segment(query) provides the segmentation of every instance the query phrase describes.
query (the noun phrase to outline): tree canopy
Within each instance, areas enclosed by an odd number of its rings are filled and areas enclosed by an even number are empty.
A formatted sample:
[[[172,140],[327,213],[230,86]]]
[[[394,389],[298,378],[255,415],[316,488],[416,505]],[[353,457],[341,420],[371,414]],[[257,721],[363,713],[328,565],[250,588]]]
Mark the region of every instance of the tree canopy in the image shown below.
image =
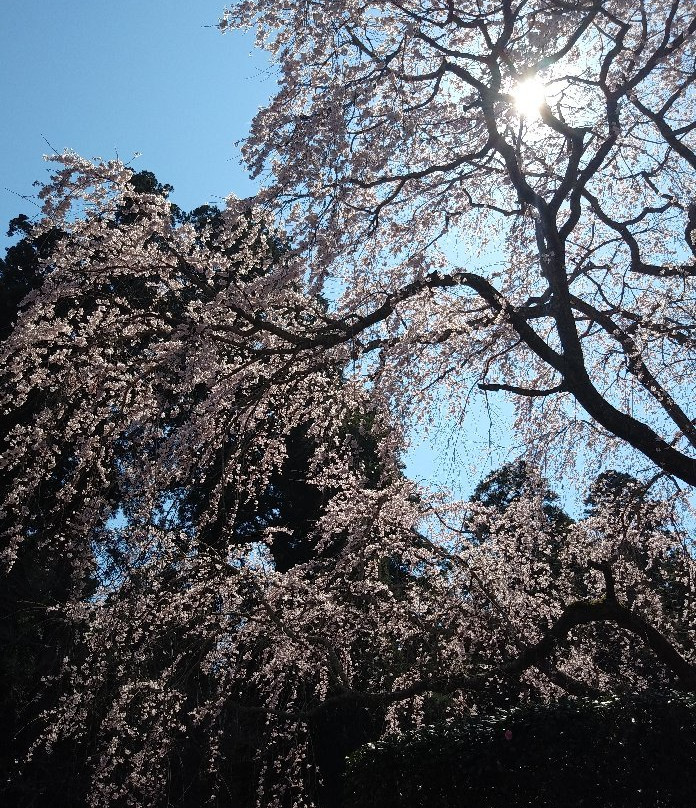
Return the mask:
[[[120,161],[88,161],[70,152],[55,156],[57,171],[41,193],[45,217],[27,234],[34,246],[51,239],[2,347],[3,487],[3,560],[9,569],[32,552],[63,557],[73,589],[55,609],[72,638],[56,677],[58,698],[46,708],[32,753],[79,743],[88,759],[91,806],[156,805],[194,793],[230,805],[240,792],[260,806],[335,805],[337,761],[323,758],[316,739],[328,737],[342,755],[361,741],[447,719],[464,719],[506,698],[520,703],[668,688],[696,691],[693,601],[696,568],[687,517],[696,476],[693,412],[694,96],[696,18],[691,4],[607,0],[531,3],[327,2],[234,3],[221,26],[253,26],[280,69],[279,92],[256,117],[245,148],[249,168],[267,180],[257,197],[185,215],[167,200],[166,187],[139,180]],[[482,482],[470,501],[408,481],[400,465],[408,429],[438,406],[460,419],[474,394],[512,396],[525,455]],[[603,471],[588,488],[584,515],[570,519],[544,474],[575,475],[580,458],[594,457]]]
[[[374,382],[401,401],[402,411],[420,407],[424,387],[450,388],[458,410],[472,384],[487,392],[509,392],[517,403],[519,431],[546,456],[549,442],[575,450],[577,443],[627,442],[663,470],[693,485],[696,481],[691,376],[693,358],[694,152],[694,11],[688,0],[668,3],[610,0],[599,2],[468,3],[415,0],[288,2],[278,7],[246,0],[233,4],[222,27],[250,26],[275,58],[281,75],[280,91],[254,121],[245,151],[250,170],[268,181],[258,200],[282,215],[293,233],[298,275],[308,268],[315,283],[340,277],[346,290],[337,312],[338,324],[315,335],[318,345],[350,338],[358,355],[381,356]],[[530,81],[538,84],[536,99],[528,100]]]

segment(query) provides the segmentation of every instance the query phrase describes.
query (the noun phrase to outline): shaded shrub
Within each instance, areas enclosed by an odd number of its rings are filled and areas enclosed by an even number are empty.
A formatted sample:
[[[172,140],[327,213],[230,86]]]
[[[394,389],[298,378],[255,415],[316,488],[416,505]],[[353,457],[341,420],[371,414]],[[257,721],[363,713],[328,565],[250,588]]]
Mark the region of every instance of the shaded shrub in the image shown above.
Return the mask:
[[[345,779],[346,808],[406,808],[426,805],[430,808],[575,808],[683,808],[696,804],[696,695],[647,692],[639,695],[607,698],[601,701],[563,699],[549,705],[535,705],[495,714],[428,726],[401,736],[389,736],[379,743],[365,745],[349,759]]]

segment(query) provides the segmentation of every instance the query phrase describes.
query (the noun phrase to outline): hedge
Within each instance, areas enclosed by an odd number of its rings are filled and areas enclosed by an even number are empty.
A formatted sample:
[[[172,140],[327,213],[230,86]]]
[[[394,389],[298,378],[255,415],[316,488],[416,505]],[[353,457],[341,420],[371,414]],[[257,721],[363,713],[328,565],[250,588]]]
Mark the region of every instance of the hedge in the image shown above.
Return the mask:
[[[696,694],[647,693],[598,701],[565,699],[549,705],[535,705],[484,716],[427,726],[362,747],[348,759],[344,785],[345,808],[501,808],[683,808],[696,807]]]

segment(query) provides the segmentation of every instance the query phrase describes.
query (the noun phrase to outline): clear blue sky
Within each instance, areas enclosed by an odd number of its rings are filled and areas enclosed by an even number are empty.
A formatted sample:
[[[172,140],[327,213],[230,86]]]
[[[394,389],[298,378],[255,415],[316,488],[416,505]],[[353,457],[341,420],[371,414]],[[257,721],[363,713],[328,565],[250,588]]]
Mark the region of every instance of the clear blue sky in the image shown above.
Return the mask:
[[[35,216],[39,208],[30,198],[36,191],[33,181],[46,181],[48,167],[41,155],[70,148],[85,156],[118,157],[127,162],[136,151],[141,153],[133,167],[152,170],[160,180],[174,185],[173,200],[186,210],[207,202],[219,202],[226,194],[251,195],[255,189],[240,164],[236,142],[243,138],[258,107],[266,103],[277,85],[264,55],[254,51],[251,35],[221,34],[216,27],[225,0],[43,0],[0,0],[0,250],[10,242],[5,236],[8,221],[19,213]],[[491,434],[483,407],[464,436],[455,425],[443,426],[434,450],[427,443],[413,449],[407,457],[409,474],[419,479],[439,480],[466,494],[480,477],[507,458],[506,417],[499,414]],[[478,458],[486,458],[489,439],[497,450],[472,473],[467,468]]]
[[[59,0],[0,0],[0,244],[5,244],[6,223],[20,211],[33,216],[37,206],[20,197],[34,194],[33,181],[47,179],[47,165],[41,157],[52,149],[71,148],[84,156],[119,157],[127,162],[135,151],[142,153],[133,166],[154,171],[160,180],[175,186],[174,200],[185,209],[220,199],[232,191],[244,197],[255,190],[241,167],[235,142],[243,137],[257,108],[268,100],[276,85],[263,54],[253,52],[252,37],[239,34],[221,34],[215,26],[224,7],[224,0]]]

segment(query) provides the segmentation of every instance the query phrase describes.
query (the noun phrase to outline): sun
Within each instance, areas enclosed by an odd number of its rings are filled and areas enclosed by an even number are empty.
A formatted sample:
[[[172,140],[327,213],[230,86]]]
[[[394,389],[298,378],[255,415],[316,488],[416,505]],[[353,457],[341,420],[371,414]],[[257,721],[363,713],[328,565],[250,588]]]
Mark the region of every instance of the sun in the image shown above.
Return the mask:
[[[546,88],[543,82],[537,77],[530,77],[520,82],[512,89],[511,94],[514,100],[515,107],[521,115],[530,118],[538,117],[542,106],[546,100]]]

